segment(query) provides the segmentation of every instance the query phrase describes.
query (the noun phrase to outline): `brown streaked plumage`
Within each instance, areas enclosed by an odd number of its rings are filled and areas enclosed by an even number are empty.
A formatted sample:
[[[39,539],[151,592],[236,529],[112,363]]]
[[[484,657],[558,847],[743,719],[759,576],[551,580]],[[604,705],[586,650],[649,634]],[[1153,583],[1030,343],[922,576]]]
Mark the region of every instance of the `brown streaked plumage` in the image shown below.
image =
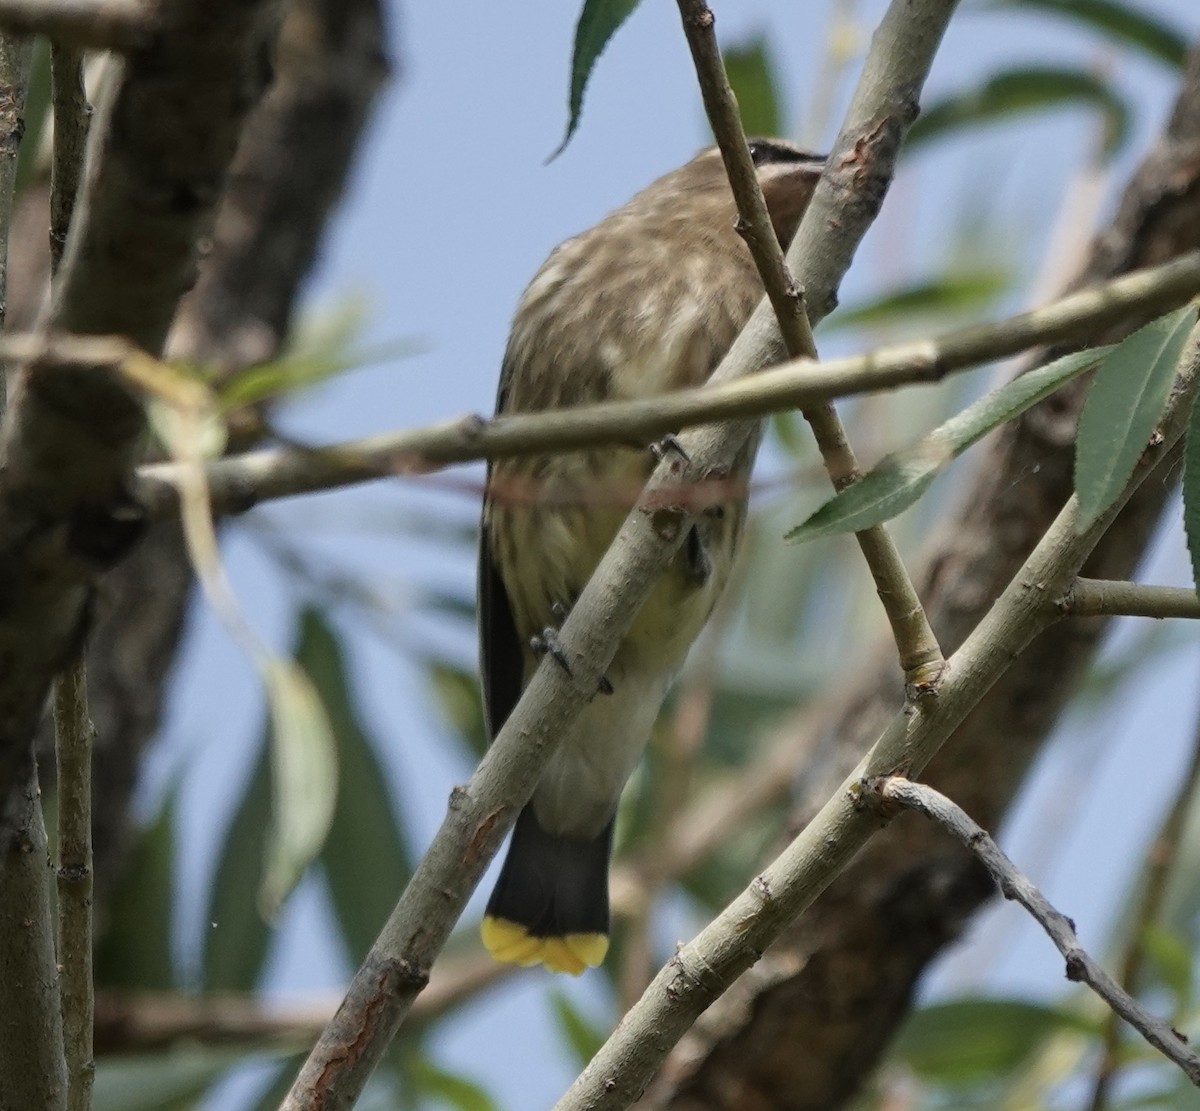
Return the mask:
[[[531,412],[605,400],[644,397],[705,382],[745,323],[763,291],[749,252],[734,226],[736,211],[719,153],[708,147],[682,167],[660,178],[595,227],[557,246],[527,288],[517,308],[502,367],[497,412]],[[483,940],[496,957],[576,973],[603,958],[608,930],[607,867],[615,812],[623,785],[640,757],[668,687],[727,582],[746,506],[744,491],[696,525],[619,647],[606,675],[613,690],[595,695],[549,760],[531,801],[517,820],[509,853],[486,914]],[[539,662],[531,644],[578,596],[635,501],[655,462],[648,447],[629,446],[499,461],[490,468],[483,512],[479,581],[481,668],[489,732],[495,736]],[[824,160],[778,140],[754,140],[750,146],[780,243],[788,244],[809,200]],[[749,444],[734,473],[747,477],[756,444]]]

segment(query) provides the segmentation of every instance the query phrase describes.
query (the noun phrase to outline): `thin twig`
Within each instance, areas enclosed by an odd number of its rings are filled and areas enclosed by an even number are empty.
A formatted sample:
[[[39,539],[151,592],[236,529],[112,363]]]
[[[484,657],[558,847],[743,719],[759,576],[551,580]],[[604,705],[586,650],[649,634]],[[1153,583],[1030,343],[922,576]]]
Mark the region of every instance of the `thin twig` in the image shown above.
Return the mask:
[[[58,957],[68,1084],[67,1111],[89,1111],[94,1077],[93,1044],[94,1007],[92,969],[92,903],[93,881],[91,830],[91,760],[95,734],[87,708],[87,686],[82,661],[63,673],[56,683],[53,709],[58,773],[57,809],[58,813]]]
[[[96,1040],[100,1053],[149,1053],[183,1045],[236,1045],[244,1049],[260,1048],[267,1043],[315,1039],[335,1013],[340,996],[300,1001],[277,1000],[267,1004],[257,995],[234,993],[189,994],[178,992],[101,990],[96,997]],[[446,961],[432,975],[429,987],[415,1004],[411,1020],[414,1027],[424,1027],[478,998],[487,989],[522,972],[518,966],[497,963],[481,949]]]
[[[54,681],[53,708],[57,765],[58,839],[58,953],[67,1075],[67,1111],[90,1111],[95,1070],[93,1055],[94,1014],[92,893],[93,885],[91,760],[96,733],[89,717],[85,663],[81,653]],[[55,44],[51,50],[53,125],[49,244],[51,275],[57,273],[63,254],[82,178],[90,110],[83,89],[82,54],[74,48]]]
[[[425,473],[449,464],[636,440],[648,442],[667,433],[723,419],[761,416],[787,407],[819,404],[825,400],[938,379],[988,360],[1007,356],[1037,345],[1083,338],[1100,322],[1130,312],[1159,313],[1182,304],[1200,290],[1200,251],[1170,263],[1125,276],[1001,321],[954,330],[932,339],[885,347],[863,355],[820,362],[797,360],[759,373],[640,401],[610,402],[542,413],[505,416],[488,421],[470,417],[323,447],[288,446],[254,451],[209,463],[208,483],[216,510],[234,513],[266,500],[336,488],[403,473]],[[120,338],[31,336],[0,337],[0,359],[16,357],[49,365],[61,361],[121,364],[134,350]],[[141,467],[137,484],[138,499],[153,517],[177,513],[180,469],[171,463]]]
[[[66,1084],[62,1020],[51,911],[49,859],[35,762],[31,751],[23,756],[14,823],[16,834],[11,843],[0,846],[0,1096],[6,1106],[66,1111]],[[2,328],[7,292],[7,254],[14,195],[17,159],[24,128],[24,116],[31,57],[31,41],[0,33],[0,324]],[[4,407],[4,390],[0,387],[0,412]]]
[[[15,193],[16,173],[20,146],[25,127],[24,115],[32,54],[32,39],[3,32],[0,36],[0,332],[4,327],[7,310],[8,282],[8,246]],[[4,391],[0,389],[0,413],[5,407]]]
[[[132,0],[0,0],[0,26],[13,33],[44,35],[56,44],[66,44],[82,49],[127,51],[146,45],[157,24],[157,6]]]
[[[50,864],[35,762],[30,754],[23,771],[13,824],[17,835],[0,848],[0,1008],[0,1088],[6,1108],[66,1111],[67,1082],[63,1046],[62,1020],[54,946],[50,892]]]
[[[948,831],[984,864],[1005,897],[1025,907],[1045,931],[1065,958],[1067,978],[1072,981],[1086,983],[1122,1018],[1142,1034],[1147,1041],[1183,1070],[1192,1083],[1200,1087],[1200,1057],[1189,1048],[1183,1035],[1149,1013],[1102,968],[1080,945],[1073,922],[1050,904],[1033,883],[1018,870],[986,832],[952,801],[932,788],[898,777],[888,777],[873,786],[881,799],[920,812]]]
[[[55,272],[62,257],[82,175],[90,111],[83,84],[82,54],[71,46],[53,45],[51,51],[52,98],[53,106],[53,152],[51,173],[50,227],[49,232],[51,268]]]
[[[1188,588],[1147,585],[1131,582],[1080,578],[1075,580],[1066,593],[1055,605],[1064,616],[1083,617],[1116,616],[1124,615],[1157,618],[1200,618],[1200,598],[1194,588]]]
[[[1179,780],[1174,799],[1147,853],[1140,893],[1132,915],[1118,979],[1122,988],[1135,997],[1141,988],[1146,952],[1146,933],[1158,920],[1172,872],[1177,862],[1184,828],[1200,785],[1200,719],[1196,724],[1189,766]],[[1108,1097],[1120,1064],[1121,1030],[1117,1014],[1111,1010],[1106,1017],[1102,1038],[1102,1050],[1088,1107],[1090,1111],[1103,1111],[1108,1105]]]
[[[794,358],[817,356],[802,289],[792,279],[771,222],[716,39],[713,13],[703,0],[678,0],[684,31],[690,47],[708,117],[723,158],[739,213],[739,228],[751,252],[775,314],[787,353]],[[909,683],[924,683],[937,675],[945,661],[906,567],[885,525],[878,525],[856,534],[896,640],[901,666]],[[860,478],[862,473],[841,421],[830,401],[800,408],[812,430],[834,488],[839,490]]]

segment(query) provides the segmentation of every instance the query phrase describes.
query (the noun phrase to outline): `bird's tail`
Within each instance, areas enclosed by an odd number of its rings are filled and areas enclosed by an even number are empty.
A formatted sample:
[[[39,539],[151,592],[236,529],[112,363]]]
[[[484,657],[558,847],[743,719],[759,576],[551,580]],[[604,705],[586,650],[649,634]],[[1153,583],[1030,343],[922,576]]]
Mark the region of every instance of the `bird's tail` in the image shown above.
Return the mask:
[[[586,840],[555,835],[544,830],[529,804],[519,815],[501,874],[488,904],[481,930],[485,946],[496,960],[524,965],[543,963],[549,970],[577,975],[587,967],[600,964],[607,950],[609,922],[608,889],[608,864],[612,846],[613,821],[594,839]]]

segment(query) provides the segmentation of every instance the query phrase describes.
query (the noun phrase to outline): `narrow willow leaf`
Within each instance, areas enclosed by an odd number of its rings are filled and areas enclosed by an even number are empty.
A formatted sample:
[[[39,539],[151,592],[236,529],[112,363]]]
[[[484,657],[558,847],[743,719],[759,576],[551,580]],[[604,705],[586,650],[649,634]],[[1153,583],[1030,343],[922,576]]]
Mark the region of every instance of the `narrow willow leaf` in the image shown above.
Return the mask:
[[[327,715],[310,678],[293,662],[272,658],[262,663],[271,717],[271,738],[273,805],[265,856],[263,881],[259,897],[260,909],[270,918],[323,846],[332,818],[337,789],[336,745]]]
[[[727,77],[737,101],[745,133],[750,136],[770,137],[786,134],[788,130],[782,119],[777,71],[767,40],[761,35],[745,43],[722,49]]]
[[[1113,504],[1131,477],[1160,418],[1174,378],[1176,366],[1196,317],[1196,308],[1187,305],[1156,320],[1131,334],[1104,359],[1096,374],[1080,416],[1076,446],[1075,485],[1080,505],[1078,528],[1081,533]]]
[[[937,438],[945,442],[956,457],[989,432],[1017,416],[1058,389],[1068,381],[1094,366],[1115,349],[1110,345],[1072,353],[1030,371],[1010,381],[976,401],[930,434],[929,439]]]
[[[584,0],[575,33],[571,71],[569,98],[569,119],[564,137],[560,145],[550,156],[551,161],[565,149],[577,128],[581,113],[584,93],[595,64],[612,36],[638,5],[639,0]]]
[[[1185,529],[1196,589],[1200,594],[1200,404],[1193,403],[1187,430],[1182,491],[1183,497]]]
[[[569,1046],[579,1068],[585,1067],[604,1043],[606,1034],[583,1014],[562,990],[552,990],[550,997],[550,1001],[556,1017],[559,1029]]]
[[[822,536],[870,528],[898,515],[917,501],[944,467],[987,433],[1014,418],[1099,361],[1111,348],[1103,347],[1070,354],[1005,383],[938,427],[917,444],[887,457],[860,480],[837,494],[786,536],[787,540],[798,544]]]
[[[453,1073],[436,1065],[426,1057],[414,1057],[407,1064],[408,1079],[430,1100],[440,1105],[463,1111],[498,1111],[497,1105],[487,1093],[475,1082],[459,1074]]]
[[[924,143],[964,129],[973,131],[979,123],[998,120],[1020,114],[1074,105],[1090,106],[1100,112],[1105,120],[1104,153],[1110,156],[1120,148],[1129,133],[1130,113],[1125,102],[1107,82],[1093,73],[1083,70],[1031,66],[1009,69],[996,73],[977,86],[924,107],[920,116],[908,132],[906,147],[909,151]]]
[[[352,964],[360,963],[373,942],[412,870],[411,855],[404,841],[377,752],[377,745],[362,726],[354,703],[341,644],[334,630],[320,611],[308,607],[301,615],[297,660],[311,678],[328,715],[337,744],[339,763],[336,807],[321,855],[321,862],[332,904]]]
[[[771,415],[769,424],[777,442],[791,456],[800,457],[809,446],[809,440],[802,434],[799,415],[792,411],[781,411]]]
[[[961,1084],[1002,1077],[1017,1067],[1053,1035],[1062,1032],[1094,1033],[1095,1025],[1072,1012],[1018,1000],[973,999],[929,1005],[915,1012],[900,1034],[891,1053],[926,1081],[948,1084]]]
[[[1173,995],[1177,1014],[1185,1011],[1191,1004],[1194,993],[1195,957],[1190,939],[1151,922],[1144,928],[1141,940],[1145,954],[1149,959],[1149,969],[1155,982],[1165,985]]]
[[[1184,68],[1188,47],[1188,37],[1174,26],[1145,10],[1142,5],[1121,3],[1116,0],[994,0],[989,7],[1033,10],[1062,16],[1091,27],[1117,45],[1131,46],[1176,69]]]
[[[480,758],[487,747],[486,729],[477,676],[451,663],[429,659],[427,665],[432,689],[446,718],[475,758]]]
[[[868,301],[840,308],[822,327],[826,333],[846,328],[887,324],[898,320],[909,325],[915,315],[940,316],[985,308],[1007,289],[1013,274],[1008,270],[996,267],[983,267],[975,270],[954,269],[931,280],[894,289]]]
[[[887,457],[859,481],[838,493],[798,526],[784,535],[787,542],[800,543],[824,536],[868,529],[895,516],[916,502],[933,481],[939,470],[952,460],[951,454],[934,450],[927,454],[918,446]]]
[[[294,1084],[296,1076],[306,1058],[306,1053],[281,1060],[274,1077],[266,1088],[259,1096],[251,1111],[278,1111]]]
[[[254,766],[244,785],[239,803],[226,831],[209,894],[203,939],[203,985],[206,991],[251,991],[257,986],[269,951],[271,932],[258,907],[257,897],[262,885],[272,794],[268,728],[263,729]]]

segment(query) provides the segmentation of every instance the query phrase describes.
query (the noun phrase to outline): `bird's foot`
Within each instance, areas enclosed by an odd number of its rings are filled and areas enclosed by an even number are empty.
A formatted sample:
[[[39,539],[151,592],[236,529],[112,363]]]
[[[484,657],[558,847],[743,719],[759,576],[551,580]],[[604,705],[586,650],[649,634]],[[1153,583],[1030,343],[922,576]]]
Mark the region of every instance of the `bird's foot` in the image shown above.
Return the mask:
[[[533,635],[529,641],[531,649],[538,656],[550,655],[561,668],[568,677],[573,677],[573,672],[565,650],[561,643],[556,628],[548,626],[538,634]]]
[[[668,455],[674,454],[685,462],[690,462],[690,457],[674,434],[669,434],[650,444],[650,450],[653,456],[660,462]]]
[[[557,628],[548,626],[530,638],[530,646],[534,653],[540,657],[549,654],[562,669],[568,677],[573,677],[573,672],[565,650],[559,638]],[[557,601],[551,604],[551,613],[560,623],[565,620],[569,611],[567,606]],[[607,676],[601,676],[597,689],[599,694],[610,695],[614,693],[613,685]]]

